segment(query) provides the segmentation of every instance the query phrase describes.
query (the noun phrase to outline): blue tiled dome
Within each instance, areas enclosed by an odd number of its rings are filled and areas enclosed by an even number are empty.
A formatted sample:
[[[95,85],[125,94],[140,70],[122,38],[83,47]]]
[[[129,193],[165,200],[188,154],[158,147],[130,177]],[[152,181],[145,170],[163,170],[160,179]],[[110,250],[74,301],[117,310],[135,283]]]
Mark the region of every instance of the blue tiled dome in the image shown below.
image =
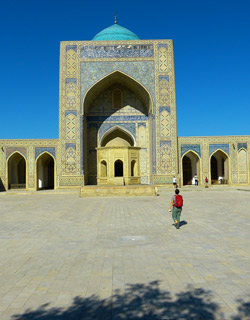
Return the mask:
[[[139,40],[139,38],[136,34],[125,28],[117,24],[115,24],[111,26],[107,28],[106,28],[97,34],[95,36],[92,40],[96,41],[117,40]]]

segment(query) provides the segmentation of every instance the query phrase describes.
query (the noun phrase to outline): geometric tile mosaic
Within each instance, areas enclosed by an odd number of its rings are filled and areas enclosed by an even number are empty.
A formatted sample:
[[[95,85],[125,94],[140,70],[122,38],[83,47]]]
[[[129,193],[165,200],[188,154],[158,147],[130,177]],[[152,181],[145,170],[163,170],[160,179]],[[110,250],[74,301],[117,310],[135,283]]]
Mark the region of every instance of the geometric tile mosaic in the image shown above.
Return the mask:
[[[224,151],[229,155],[229,144],[210,144],[209,147],[209,154],[211,157],[211,154],[215,152],[218,149],[220,149]]]
[[[76,170],[76,145],[74,144],[66,144],[66,165],[65,169],[66,173],[74,173]]]
[[[106,61],[108,62],[102,61],[104,62],[81,62],[81,102],[83,97],[87,91],[90,87],[101,79],[115,71],[120,71],[126,74],[136,80],[144,86],[150,93],[152,97],[153,101],[155,101],[155,92],[154,69],[154,61],[133,61],[125,62],[117,61],[112,62]],[[94,71],[98,69],[98,72]]]
[[[169,173],[171,173],[172,169],[171,149],[171,141],[160,141],[160,166],[158,170],[159,171],[166,174]]]
[[[181,148],[181,157],[188,151],[192,151],[196,152],[201,158],[201,148],[199,144],[187,144],[183,145],[182,143]]]
[[[247,147],[247,143],[238,143],[238,149],[239,151],[242,147],[243,148],[247,150],[248,148]]]
[[[165,110],[169,113],[170,113],[170,107],[164,106],[160,107],[159,108],[159,113],[160,113]]]
[[[82,186],[82,176],[60,176],[59,179],[59,185],[64,187],[77,186]]]
[[[35,150],[35,159],[37,159],[37,158],[41,153],[46,152],[47,152],[54,156],[55,159],[56,157],[56,152],[55,147],[36,147]]]
[[[102,123],[99,132],[99,139],[101,142],[102,137],[106,131],[108,131],[110,128],[118,126],[119,127],[125,128],[127,130],[132,134],[134,139],[136,140],[136,127],[135,123]]]
[[[76,122],[77,118],[76,117],[73,113],[69,113],[66,117],[66,139],[75,139],[76,135]]]
[[[21,153],[26,159],[27,153],[27,151],[25,147],[19,148],[21,147],[17,148],[19,147],[9,147],[7,148],[6,149],[6,160],[12,153],[17,152]]]
[[[75,45],[67,45],[66,47],[66,51],[73,50],[76,52],[77,50],[77,46]]]
[[[170,90],[169,77],[167,76],[159,76],[159,102],[161,105],[165,105],[165,106],[170,104]]]
[[[141,176],[141,184],[148,184],[148,176]]]
[[[70,76],[74,76],[76,68],[76,54],[75,50],[72,49],[67,51],[67,75]]]
[[[152,168],[153,174],[156,174],[156,146],[157,148],[156,141],[156,126],[155,115],[151,115],[152,121]]]
[[[168,50],[167,52],[168,47],[166,43],[166,45],[160,44],[159,46],[158,44],[159,56],[159,71],[162,72],[166,72],[168,68]]]
[[[170,136],[170,115],[168,111],[166,110],[164,110],[160,112],[160,129],[161,135],[162,137],[166,137]]]

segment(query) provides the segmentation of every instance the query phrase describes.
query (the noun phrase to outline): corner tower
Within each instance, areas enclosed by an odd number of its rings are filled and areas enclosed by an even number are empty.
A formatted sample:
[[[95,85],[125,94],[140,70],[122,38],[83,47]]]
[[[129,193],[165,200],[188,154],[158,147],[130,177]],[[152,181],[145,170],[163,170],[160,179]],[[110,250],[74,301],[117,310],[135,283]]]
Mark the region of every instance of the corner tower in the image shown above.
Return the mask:
[[[61,42],[60,53],[60,139],[58,181],[59,187],[70,186],[74,187],[92,184],[168,184],[172,182],[172,175],[178,175],[177,150],[176,110],[174,61],[172,40],[140,40],[136,34],[116,23],[96,34],[92,41],[73,41]]]

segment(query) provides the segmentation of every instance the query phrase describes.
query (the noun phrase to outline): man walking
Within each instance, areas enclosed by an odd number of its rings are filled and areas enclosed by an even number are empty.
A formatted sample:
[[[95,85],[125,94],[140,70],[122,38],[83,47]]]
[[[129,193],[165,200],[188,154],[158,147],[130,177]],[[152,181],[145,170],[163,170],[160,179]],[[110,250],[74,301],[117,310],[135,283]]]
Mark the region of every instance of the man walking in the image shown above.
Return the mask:
[[[175,189],[175,194],[172,198],[169,210],[171,212],[172,210],[172,217],[174,221],[176,229],[179,229],[180,218],[183,204],[183,198],[180,194],[179,196],[179,189]]]

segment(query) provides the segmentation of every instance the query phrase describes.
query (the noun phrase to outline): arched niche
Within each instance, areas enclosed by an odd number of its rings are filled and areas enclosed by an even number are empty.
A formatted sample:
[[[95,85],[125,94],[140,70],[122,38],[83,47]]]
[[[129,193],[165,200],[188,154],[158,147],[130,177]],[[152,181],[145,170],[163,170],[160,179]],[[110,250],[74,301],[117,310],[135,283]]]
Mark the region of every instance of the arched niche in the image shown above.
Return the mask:
[[[101,143],[101,147],[108,147],[121,146],[123,147],[134,146],[135,143],[133,138],[131,134],[123,130],[122,128],[118,127],[114,127],[105,134],[101,140],[100,145]]]
[[[238,183],[243,184],[247,184],[248,182],[248,162],[247,151],[243,148],[241,148],[238,152]]]
[[[227,154],[223,151],[219,149],[212,154],[210,158],[210,165],[211,179],[211,183],[214,184],[225,184],[229,183],[229,158]]]
[[[138,174],[138,168],[136,160],[132,160],[131,163],[131,177],[137,176]]]
[[[8,160],[8,189],[15,189],[26,188],[26,160],[23,155],[18,152],[16,152],[10,156]]]
[[[107,176],[107,162],[104,160],[102,160],[100,166],[101,164],[101,170],[100,168],[101,176],[102,178],[106,178]]]
[[[188,151],[182,158],[182,169],[183,185],[192,185],[193,181],[193,177],[197,174],[199,180],[201,180],[200,173],[200,159],[198,155],[194,152],[192,151]]]
[[[44,152],[37,158],[36,165],[37,186],[37,190],[48,189],[54,189],[55,169],[55,162],[54,157],[50,154],[46,152]]]

